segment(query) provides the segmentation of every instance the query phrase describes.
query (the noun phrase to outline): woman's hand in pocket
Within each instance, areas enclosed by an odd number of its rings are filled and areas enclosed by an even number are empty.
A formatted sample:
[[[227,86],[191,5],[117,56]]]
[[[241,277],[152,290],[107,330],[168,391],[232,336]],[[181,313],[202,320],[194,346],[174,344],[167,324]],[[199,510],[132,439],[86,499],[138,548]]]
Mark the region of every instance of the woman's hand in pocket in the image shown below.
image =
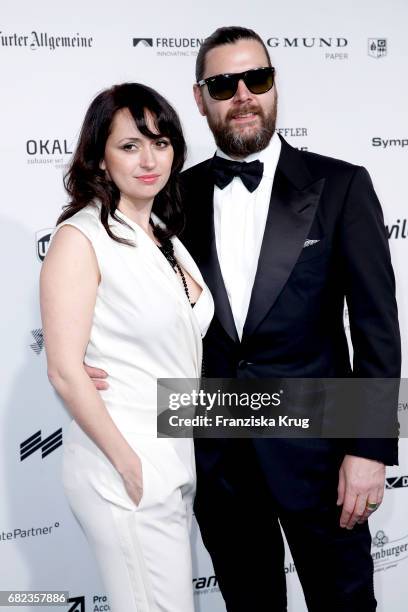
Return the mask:
[[[143,473],[141,460],[137,454],[133,452],[133,455],[121,469],[120,474],[127,492],[132,501],[138,506],[139,505],[143,495]]]

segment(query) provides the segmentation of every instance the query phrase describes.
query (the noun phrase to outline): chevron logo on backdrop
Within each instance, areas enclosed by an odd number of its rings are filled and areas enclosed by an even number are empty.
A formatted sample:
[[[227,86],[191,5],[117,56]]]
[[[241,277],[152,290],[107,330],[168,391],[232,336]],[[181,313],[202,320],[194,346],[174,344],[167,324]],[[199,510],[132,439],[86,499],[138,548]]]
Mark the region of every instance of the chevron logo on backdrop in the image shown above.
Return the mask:
[[[41,429],[20,444],[20,460],[22,461],[27,458],[41,448],[41,454],[43,459],[55,450],[62,445],[62,428],[60,428],[43,440],[41,438]]]
[[[133,38],[133,45],[135,48],[138,44],[142,44],[144,46],[149,47],[153,47],[153,38]]]

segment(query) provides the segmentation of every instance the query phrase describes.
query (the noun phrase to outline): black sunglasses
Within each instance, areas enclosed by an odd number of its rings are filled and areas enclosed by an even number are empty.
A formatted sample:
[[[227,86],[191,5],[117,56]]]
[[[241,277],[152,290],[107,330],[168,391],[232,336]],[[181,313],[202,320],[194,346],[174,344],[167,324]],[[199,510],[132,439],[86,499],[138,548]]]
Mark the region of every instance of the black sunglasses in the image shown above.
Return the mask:
[[[267,92],[273,87],[275,70],[272,66],[248,70],[240,73],[231,73],[215,75],[197,82],[200,87],[207,85],[209,95],[216,100],[227,100],[232,98],[236,93],[239,81],[242,79],[250,92],[254,94],[262,94]]]

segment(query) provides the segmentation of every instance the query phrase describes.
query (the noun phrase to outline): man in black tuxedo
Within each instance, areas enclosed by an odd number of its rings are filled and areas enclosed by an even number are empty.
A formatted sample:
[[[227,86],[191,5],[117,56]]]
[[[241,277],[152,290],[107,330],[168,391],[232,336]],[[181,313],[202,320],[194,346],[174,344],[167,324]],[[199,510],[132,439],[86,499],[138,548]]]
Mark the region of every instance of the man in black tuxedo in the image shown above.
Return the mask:
[[[398,378],[400,374],[400,344],[394,279],[381,208],[366,169],[341,161],[291,148],[275,131],[277,100],[274,73],[266,47],[259,36],[251,30],[235,27],[218,29],[201,45],[197,60],[194,92],[200,113],[206,117],[218,147],[216,156],[181,174],[187,212],[186,228],[182,238],[198,264],[215,300],[215,316],[204,341],[205,374],[215,378]],[[290,547],[310,612],[371,612],[376,610],[368,517],[382,502],[386,464],[397,464],[397,439],[355,439],[196,439],[197,481],[196,513],[205,545],[210,552],[228,612],[282,612],[287,610],[282,526]],[[348,306],[354,357],[351,367],[343,320],[345,298]],[[383,406],[385,422],[396,428],[396,405]],[[101,389],[106,372],[87,369]]]
[[[264,42],[251,29],[219,28],[202,44],[197,58],[194,94],[200,113],[206,117],[218,147],[215,157],[187,170],[182,176],[187,213],[186,229],[182,239],[198,264],[215,300],[215,316],[204,342],[206,377],[249,378],[282,377],[347,378],[400,377],[400,344],[394,278],[381,208],[366,169],[348,163],[292,148],[275,131],[277,97],[273,70]],[[382,502],[386,464],[397,464],[397,439],[202,439],[196,440],[198,487],[196,501],[196,515],[229,612],[281,612],[287,609],[283,543],[279,523],[285,531],[310,612],[370,612],[376,609],[367,517]],[[348,306],[354,355],[352,368],[342,319],[345,299]],[[390,419],[396,423],[396,406],[387,407]]]

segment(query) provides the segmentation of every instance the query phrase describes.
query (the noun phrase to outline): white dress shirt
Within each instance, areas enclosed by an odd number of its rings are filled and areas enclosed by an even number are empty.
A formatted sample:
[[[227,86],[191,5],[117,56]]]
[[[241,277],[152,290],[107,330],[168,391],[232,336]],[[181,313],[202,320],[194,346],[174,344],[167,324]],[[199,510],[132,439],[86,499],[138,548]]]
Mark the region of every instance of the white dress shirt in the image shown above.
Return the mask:
[[[223,190],[214,186],[214,226],[217,252],[221,270],[239,338],[242,339],[242,333],[247,315],[266,223],[274,177],[279,158],[281,147],[280,139],[275,132],[268,146],[260,152],[250,155],[242,161],[250,162],[258,159],[265,165],[262,179],[258,187],[252,193],[248,191],[239,177],[235,177]],[[231,159],[218,148],[217,155],[227,159]]]

